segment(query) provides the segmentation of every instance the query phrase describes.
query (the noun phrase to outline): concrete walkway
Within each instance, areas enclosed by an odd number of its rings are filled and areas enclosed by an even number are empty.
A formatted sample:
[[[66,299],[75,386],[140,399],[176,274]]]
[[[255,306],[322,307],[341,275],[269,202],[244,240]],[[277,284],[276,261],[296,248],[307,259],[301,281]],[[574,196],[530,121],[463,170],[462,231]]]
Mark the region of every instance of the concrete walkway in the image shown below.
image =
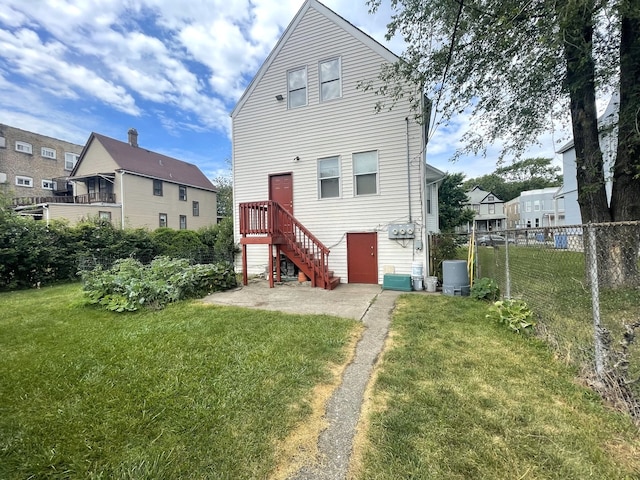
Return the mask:
[[[331,292],[295,282],[286,282],[271,289],[265,280],[252,280],[248,286],[226,292],[221,292],[208,296],[204,301],[209,303],[275,310],[291,313],[306,313],[327,314],[362,320],[366,328],[357,345],[353,362],[347,366],[341,383],[328,402],[325,417],[329,426],[321,433],[318,443],[319,457],[317,464],[303,466],[290,480],[341,480],[346,478],[352,447],[366,387],[377,359],[383,348],[396,298],[401,292],[384,290],[378,285],[343,284]]]

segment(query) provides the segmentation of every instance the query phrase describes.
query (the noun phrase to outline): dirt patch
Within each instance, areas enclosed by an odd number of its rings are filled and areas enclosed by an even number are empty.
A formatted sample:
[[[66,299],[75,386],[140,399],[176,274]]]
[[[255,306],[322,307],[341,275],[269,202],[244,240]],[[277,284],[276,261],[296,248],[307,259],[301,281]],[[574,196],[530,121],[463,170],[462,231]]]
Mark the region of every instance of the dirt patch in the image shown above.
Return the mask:
[[[345,361],[339,365],[333,365],[330,370],[332,378],[331,383],[318,385],[314,388],[310,396],[311,414],[302,422],[281,442],[275,448],[276,467],[270,476],[270,480],[284,480],[292,476],[304,466],[314,464],[318,456],[318,440],[322,431],[327,428],[327,422],[325,418],[326,407],[330,398],[341,383],[344,372],[355,356],[356,346],[361,337],[365,327],[360,323],[354,330],[347,346],[348,355]]]

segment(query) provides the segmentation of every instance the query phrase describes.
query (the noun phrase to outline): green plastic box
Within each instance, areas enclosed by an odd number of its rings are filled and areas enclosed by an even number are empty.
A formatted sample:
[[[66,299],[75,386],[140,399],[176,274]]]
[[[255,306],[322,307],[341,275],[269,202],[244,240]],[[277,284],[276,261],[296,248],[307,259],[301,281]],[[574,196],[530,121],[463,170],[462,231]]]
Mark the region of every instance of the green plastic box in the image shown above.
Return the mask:
[[[383,281],[383,289],[389,290],[410,291],[412,290],[411,281],[411,276],[403,274],[385,274]]]

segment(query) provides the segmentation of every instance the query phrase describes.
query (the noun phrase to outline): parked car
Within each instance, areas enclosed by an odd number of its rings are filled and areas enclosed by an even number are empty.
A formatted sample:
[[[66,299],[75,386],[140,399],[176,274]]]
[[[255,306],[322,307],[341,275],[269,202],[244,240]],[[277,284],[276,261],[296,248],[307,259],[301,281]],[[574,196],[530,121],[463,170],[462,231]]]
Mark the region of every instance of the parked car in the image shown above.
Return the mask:
[[[487,234],[476,238],[476,244],[482,246],[504,245],[506,240],[504,236],[495,234]],[[508,242],[511,244],[515,244],[515,239],[509,237]]]

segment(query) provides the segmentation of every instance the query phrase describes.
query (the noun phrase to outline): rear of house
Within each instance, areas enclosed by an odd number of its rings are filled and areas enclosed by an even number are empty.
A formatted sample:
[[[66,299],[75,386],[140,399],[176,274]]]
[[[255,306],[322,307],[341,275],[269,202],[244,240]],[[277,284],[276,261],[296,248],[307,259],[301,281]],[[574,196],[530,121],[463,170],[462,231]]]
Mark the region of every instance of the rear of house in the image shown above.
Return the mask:
[[[241,213],[247,204],[272,200],[282,206],[330,251],[329,268],[344,283],[382,283],[384,270],[410,274],[415,261],[427,265],[426,233],[437,230],[437,186],[442,173],[430,168],[430,181],[427,189],[423,129],[407,102],[401,101],[390,112],[386,107],[376,114],[376,102],[383,99],[362,88],[361,82],[373,81],[376,86],[382,65],[395,62],[397,57],[344,19],[315,0],[307,0],[295,17],[233,111],[233,162],[235,238],[246,245],[245,267],[249,274],[264,273],[274,252],[271,243],[245,235]],[[427,220],[427,203],[433,211]]]

